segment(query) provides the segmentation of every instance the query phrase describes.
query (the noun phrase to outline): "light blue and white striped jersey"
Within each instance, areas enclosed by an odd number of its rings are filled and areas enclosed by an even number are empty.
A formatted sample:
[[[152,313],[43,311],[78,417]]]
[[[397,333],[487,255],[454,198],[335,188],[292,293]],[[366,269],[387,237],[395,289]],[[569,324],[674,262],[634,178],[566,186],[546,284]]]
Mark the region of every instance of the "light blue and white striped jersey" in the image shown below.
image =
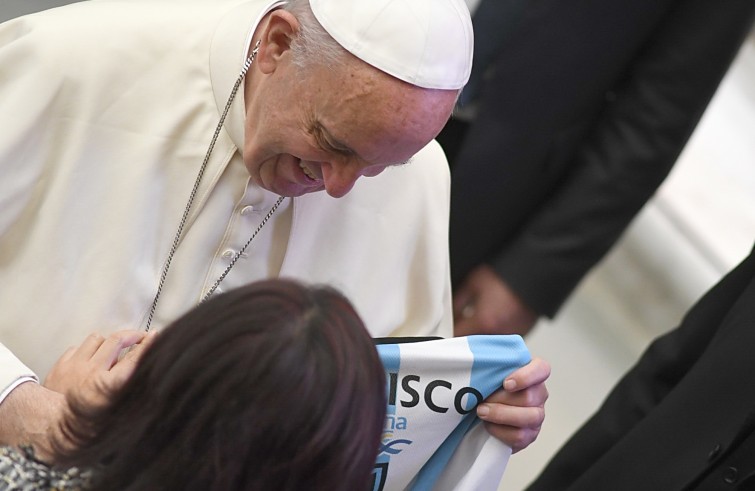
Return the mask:
[[[507,375],[530,361],[531,357],[521,337],[514,335],[477,335],[457,338],[378,344],[377,349],[386,371],[388,410],[381,448],[376,464],[372,491],[484,491],[497,489],[512,450],[488,434],[475,412],[476,405],[500,387]]]

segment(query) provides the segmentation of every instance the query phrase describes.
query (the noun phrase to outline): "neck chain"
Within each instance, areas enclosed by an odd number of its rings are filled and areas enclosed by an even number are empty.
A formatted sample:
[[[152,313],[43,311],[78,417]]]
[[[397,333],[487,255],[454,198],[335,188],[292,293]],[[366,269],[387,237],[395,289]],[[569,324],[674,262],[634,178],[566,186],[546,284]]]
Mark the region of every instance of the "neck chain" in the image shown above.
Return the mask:
[[[240,73],[232,89],[218,123],[190,194],[171,247],[164,265],[156,293],[151,305],[145,329],[148,333],[150,329],[153,318],[171,263],[179,244],[184,227],[214,146],[221,131],[226,117],[230,109],[233,100],[249,68],[256,57],[260,44],[259,40],[244,64]],[[271,217],[285,198],[281,196],[274,204],[242,248],[234,256],[225,270],[219,277],[199,303],[206,301],[214,292],[233,267],[262,228]]]

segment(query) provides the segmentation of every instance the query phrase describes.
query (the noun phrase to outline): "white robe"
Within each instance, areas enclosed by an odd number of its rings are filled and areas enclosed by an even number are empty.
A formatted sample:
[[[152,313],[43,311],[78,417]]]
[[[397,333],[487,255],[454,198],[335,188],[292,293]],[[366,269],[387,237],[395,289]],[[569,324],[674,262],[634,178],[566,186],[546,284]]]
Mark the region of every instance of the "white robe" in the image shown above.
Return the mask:
[[[92,0],[12,20],[0,26],[0,343],[0,393],[31,370],[43,376],[66,347],[80,342],[90,332],[142,327],[183,210],[226,99],[241,67],[250,32],[272,4],[269,0]],[[284,276],[336,286],[352,300],[373,335],[452,335],[447,235],[450,180],[445,156],[437,143],[431,142],[411,163],[359,181],[346,198],[334,199],[321,192],[287,200],[221,285],[227,289],[262,277]],[[251,184],[236,147],[243,145],[243,94],[239,93],[214,149],[158,305],[153,326],[158,329],[196,304],[228,264],[228,257],[244,243],[277,197]]]

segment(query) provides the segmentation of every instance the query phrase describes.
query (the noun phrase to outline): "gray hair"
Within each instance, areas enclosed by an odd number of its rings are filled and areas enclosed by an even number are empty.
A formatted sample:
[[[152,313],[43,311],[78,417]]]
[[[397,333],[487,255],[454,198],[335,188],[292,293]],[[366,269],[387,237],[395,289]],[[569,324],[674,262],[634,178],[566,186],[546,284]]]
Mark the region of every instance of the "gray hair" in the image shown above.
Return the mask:
[[[303,69],[316,65],[337,66],[346,62],[348,52],[332,38],[317,20],[312,11],[308,0],[290,0],[282,7],[297,18],[300,24],[300,33],[292,40],[291,49],[294,64]]]

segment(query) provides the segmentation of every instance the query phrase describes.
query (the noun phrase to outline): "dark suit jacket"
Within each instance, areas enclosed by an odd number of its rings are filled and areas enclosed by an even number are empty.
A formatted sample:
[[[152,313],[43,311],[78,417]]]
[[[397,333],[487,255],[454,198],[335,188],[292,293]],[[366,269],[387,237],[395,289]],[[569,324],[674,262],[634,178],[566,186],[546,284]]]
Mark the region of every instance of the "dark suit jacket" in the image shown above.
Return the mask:
[[[655,341],[614,389],[598,412],[567,442],[528,490],[533,491],[583,490],[588,491],[650,491],[755,489],[755,381],[755,250],[750,256],[708,293],[688,312],[680,327]]]
[[[507,23],[500,21],[507,35],[499,35],[501,46],[494,55],[483,33],[475,39],[476,50],[494,60],[479,93],[480,112],[460,142],[452,121],[438,139],[449,150],[452,167],[452,188],[450,238],[453,282],[457,285],[474,266],[487,261],[531,307],[543,314],[553,315],[586,272],[605,254],[669,172],[752,25],[755,0],[484,0],[474,18],[476,24],[496,18],[482,10],[510,5],[513,12]]]

